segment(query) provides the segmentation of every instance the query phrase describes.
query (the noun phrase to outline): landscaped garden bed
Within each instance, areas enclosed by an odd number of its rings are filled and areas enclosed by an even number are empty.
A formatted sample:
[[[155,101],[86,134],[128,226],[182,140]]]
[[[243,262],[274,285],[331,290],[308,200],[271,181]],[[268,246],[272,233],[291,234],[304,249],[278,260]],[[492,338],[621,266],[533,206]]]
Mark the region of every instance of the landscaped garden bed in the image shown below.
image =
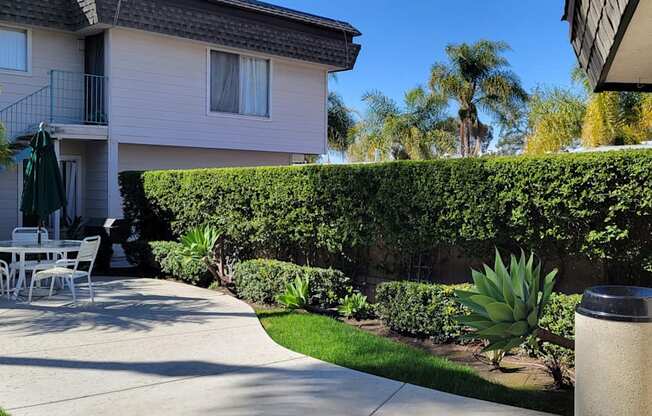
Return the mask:
[[[469,311],[454,296],[455,289],[471,289],[470,285],[439,285],[402,282],[385,283],[378,288],[376,305],[359,303],[353,308],[326,308],[333,305],[333,291],[310,291],[311,277],[316,288],[337,287],[340,292],[345,291],[346,279],[337,271],[308,268],[275,261],[256,260],[242,263],[236,267],[235,292],[253,305],[269,335],[278,343],[290,349],[339,365],[406,382],[466,396],[561,414],[572,414],[573,401],[572,380],[573,352],[532,339],[519,348],[502,352],[498,361],[482,351],[486,344],[476,339],[464,339],[468,332],[456,319],[461,315],[468,315]],[[572,313],[580,297],[554,294],[540,321],[548,329],[556,329],[562,335],[573,337]],[[302,307],[305,311],[292,311],[275,308],[279,302],[293,309]],[[305,278],[306,284],[302,290],[297,282]],[[349,317],[338,317],[339,310]],[[349,297],[339,298],[344,305]],[[238,290],[239,282],[246,290]]]
[[[252,304],[272,338],[288,348],[326,361],[398,380],[457,394],[561,414],[572,414],[573,351],[539,341],[533,336],[497,353],[485,353],[486,342],[472,336],[459,318],[472,312],[462,302],[455,291],[467,292],[474,289],[471,284],[455,285],[427,284],[405,281],[383,283],[377,289],[375,304],[371,305],[364,296],[354,290],[350,279],[337,270],[301,266],[276,260],[256,259],[235,264],[233,282],[228,286],[235,295]],[[152,243],[154,257],[166,274],[197,283],[210,277],[204,264],[205,253],[196,251],[197,242],[188,245],[188,239],[184,235],[183,243]],[[573,314],[580,297],[553,293],[538,322],[541,327],[567,337],[573,338]],[[516,276],[520,273],[517,268],[510,272]],[[380,361],[376,355],[387,356]],[[289,312],[300,308],[304,312]],[[278,309],[279,304],[289,310]],[[413,357],[407,361],[402,359],[407,356]]]
[[[375,335],[329,317],[313,314],[287,311],[280,309],[258,309],[257,312],[264,327],[274,341],[290,349],[331,363],[396,380],[465,396],[564,415],[572,415],[572,392],[551,390],[543,386],[523,385],[506,385],[496,381],[490,381],[477,369],[467,364],[463,364],[387,337]]]

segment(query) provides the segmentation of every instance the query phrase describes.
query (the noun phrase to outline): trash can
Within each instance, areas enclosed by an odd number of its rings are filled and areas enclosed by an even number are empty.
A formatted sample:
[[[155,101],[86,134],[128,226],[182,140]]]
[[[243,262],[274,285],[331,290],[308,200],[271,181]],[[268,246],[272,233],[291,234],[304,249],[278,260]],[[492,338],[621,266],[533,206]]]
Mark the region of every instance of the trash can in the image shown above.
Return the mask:
[[[576,339],[575,362],[575,416],[652,416],[652,288],[617,286],[598,286],[586,290],[576,312],[575,335]]]

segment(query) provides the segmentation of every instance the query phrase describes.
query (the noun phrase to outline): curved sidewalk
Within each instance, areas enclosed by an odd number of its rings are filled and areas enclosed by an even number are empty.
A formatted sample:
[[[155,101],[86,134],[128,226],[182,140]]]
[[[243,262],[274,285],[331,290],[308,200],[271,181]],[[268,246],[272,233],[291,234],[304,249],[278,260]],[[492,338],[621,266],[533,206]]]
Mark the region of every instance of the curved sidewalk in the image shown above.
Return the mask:
[[[30,305],[0,300],[0,403],[12,416],[27,415],[122,415],[284,415],[355,415],[365,416],[432,415],[532,416],[544,414],[452,395],[367,374],[326,363],[288,350],[274,343],[266,334],[253,311],[247,304],[227,295],[173,282],[145,279],[127,279],[97,283],[96,306],[69,307],[67,297],[37,301]]]

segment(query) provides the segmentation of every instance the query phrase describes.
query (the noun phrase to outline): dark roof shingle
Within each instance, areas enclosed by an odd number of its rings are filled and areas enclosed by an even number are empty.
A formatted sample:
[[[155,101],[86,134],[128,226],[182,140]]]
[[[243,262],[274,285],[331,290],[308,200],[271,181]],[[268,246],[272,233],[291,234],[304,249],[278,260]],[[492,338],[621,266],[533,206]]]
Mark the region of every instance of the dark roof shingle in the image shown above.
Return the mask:
[[[293,19],[334,29],[345,31],[357,36],[362,34],[349,23],[324,17],[318,16],[303,12],[255,0],[209,0],[257,11],[264,12]]]
[[[353,38],[361,33],[350,24],[284,8],[254,0],[49,0],[0,0],[0,21],[4,21],[76,31],[97,24],[113,25],[169,35],[323,64],[343,69],[352,69],[360,50],[360,45],[353,43]]]

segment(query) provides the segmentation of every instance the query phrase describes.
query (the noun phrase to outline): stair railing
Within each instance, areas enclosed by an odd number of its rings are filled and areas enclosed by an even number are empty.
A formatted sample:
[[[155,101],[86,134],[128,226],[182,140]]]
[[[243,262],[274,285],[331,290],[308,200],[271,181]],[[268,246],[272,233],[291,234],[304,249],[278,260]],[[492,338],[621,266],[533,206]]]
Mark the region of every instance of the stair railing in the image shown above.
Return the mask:
[[[49,85],[45,86],[0,110],[0,122],[4,126],[6,138],[12,142],[22,136],[34,133],[40,123],[44,121],[54,124],[107,125],[106,104],[107,78],[102,76],[64,71],[52,70],[49,74]]]

